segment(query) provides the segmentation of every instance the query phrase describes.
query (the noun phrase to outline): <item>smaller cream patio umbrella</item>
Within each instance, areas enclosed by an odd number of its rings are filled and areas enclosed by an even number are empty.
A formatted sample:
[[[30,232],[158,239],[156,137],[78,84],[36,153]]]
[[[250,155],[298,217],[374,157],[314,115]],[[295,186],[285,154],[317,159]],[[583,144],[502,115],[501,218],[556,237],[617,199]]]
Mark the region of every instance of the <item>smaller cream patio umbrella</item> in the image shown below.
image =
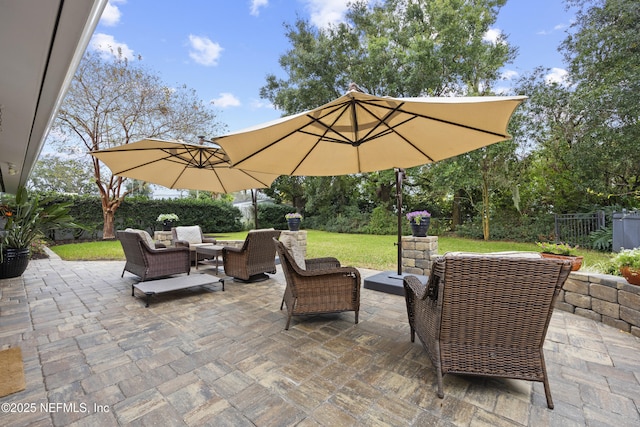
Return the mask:
[[[279,175],[273,173],[255,172],[237,168],[232,168],[226,153],[217,145],[194,144],[177,141],[171,141],[156,139],[144,139],[139,141],[102,150],[91,151],[90,154],[99,159],[109,167],[114,175],[145,181],[173,189],[203,190],[218,193],[229,193],[242,190],[264,188],[268,187]]]

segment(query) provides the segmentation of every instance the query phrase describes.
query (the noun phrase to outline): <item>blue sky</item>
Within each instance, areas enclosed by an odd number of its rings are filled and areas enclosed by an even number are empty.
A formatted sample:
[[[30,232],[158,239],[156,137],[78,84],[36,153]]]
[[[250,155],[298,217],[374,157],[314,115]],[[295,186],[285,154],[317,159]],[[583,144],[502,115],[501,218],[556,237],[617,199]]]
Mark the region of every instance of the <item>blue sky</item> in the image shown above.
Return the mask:
[[[204,102],[213,102],[219,121],[226,124],[230,132],[280,117],[281,113],[258,96],[268,73],[283,76],[277,60],[290,46],[284,34],[284,23],[294,23],[298,15],[321,27],[342,19],[348,0],[194,0],[172,1],[110,0],[88,48],[107,53],[110,48],[121,48],[125,55],[131,57],[141,55],[145,66],[157,73],[167,85],[185,84],[194,89]],[[509,86],[509,81],[540,66],[554,68],[549,79],[560,79],[565,71],[562,57],[557,51],[574,14],[565,11],[562,0],[509,0],[501,11],[496,24],[487,35],[488,41],[499,32],[506,34],[513,45],[520,49],[516,62],[503,69],[505,88]]]

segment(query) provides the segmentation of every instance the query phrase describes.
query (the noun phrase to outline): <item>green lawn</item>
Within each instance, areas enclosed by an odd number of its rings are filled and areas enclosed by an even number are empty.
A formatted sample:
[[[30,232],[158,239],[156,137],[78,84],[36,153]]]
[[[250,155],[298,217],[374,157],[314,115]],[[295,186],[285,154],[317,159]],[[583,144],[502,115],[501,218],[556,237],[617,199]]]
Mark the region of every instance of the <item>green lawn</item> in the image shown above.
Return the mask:
[[[308,230],[307,257],[311,258],[333,256],[339,259],[343,265],[350,265],[358,267],[384,271],[397,269],[397,248],[394,244],[398,238],[394,235],[369,235],[332,233],[312,230]],[[120,244],[117,240],[52,246],[52,250],[65,260],[124,260],[124,255]],[[452,251],[475,252],[522,251],[538,251],[537,246],[533,243],[525,243],[494,241],[489,242],[451,237],[439,237],[438,242],[439,254]],[[602,265],[608,261],[611,255],[589,250],[578,250],[578,255],[584,256],[584,260],[582,270],[593,271],[603,271]],[[216,238],[223,240],[243,240],[246,236],[247,232],[215,234]]]

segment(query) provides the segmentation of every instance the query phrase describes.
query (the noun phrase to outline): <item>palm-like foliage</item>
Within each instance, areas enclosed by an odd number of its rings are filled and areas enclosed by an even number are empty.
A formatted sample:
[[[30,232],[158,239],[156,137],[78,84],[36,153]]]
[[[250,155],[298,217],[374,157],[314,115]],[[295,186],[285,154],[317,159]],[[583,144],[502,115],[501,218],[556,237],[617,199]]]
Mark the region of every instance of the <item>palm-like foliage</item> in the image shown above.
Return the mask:
[[[47,199],[41,199],[38,195],[30,196],[25,188],[21,187],[14,196],[8,196],[2,203],[2,213],[6,220],[5,228],[0,238],[0,258],[5,250],[9,248],[16,249],[22,249],[29,248],[32,242],[43,237],[47,231],[62,228],[78,228],[69,214],[70,203],[53,203]]]

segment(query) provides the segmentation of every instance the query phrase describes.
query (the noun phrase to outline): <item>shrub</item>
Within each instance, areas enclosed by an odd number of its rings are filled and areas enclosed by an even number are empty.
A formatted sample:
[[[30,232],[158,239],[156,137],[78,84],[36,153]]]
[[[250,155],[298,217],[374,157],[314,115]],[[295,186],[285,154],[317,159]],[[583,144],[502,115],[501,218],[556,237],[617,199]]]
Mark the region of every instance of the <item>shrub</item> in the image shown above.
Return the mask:
[[[369,234],[384,235],[394,234],[397,233],[397,217],[383,206],[379,206],[374,208],[367,225],[363,227],[363,231]]]
[[[282,230],[287,230],[287,222],[285,218],[286,214],[295,212],[295,208],[291,206],[271,203],[266,203],[258,205],[258,220],[260,228],[272,228]]]

